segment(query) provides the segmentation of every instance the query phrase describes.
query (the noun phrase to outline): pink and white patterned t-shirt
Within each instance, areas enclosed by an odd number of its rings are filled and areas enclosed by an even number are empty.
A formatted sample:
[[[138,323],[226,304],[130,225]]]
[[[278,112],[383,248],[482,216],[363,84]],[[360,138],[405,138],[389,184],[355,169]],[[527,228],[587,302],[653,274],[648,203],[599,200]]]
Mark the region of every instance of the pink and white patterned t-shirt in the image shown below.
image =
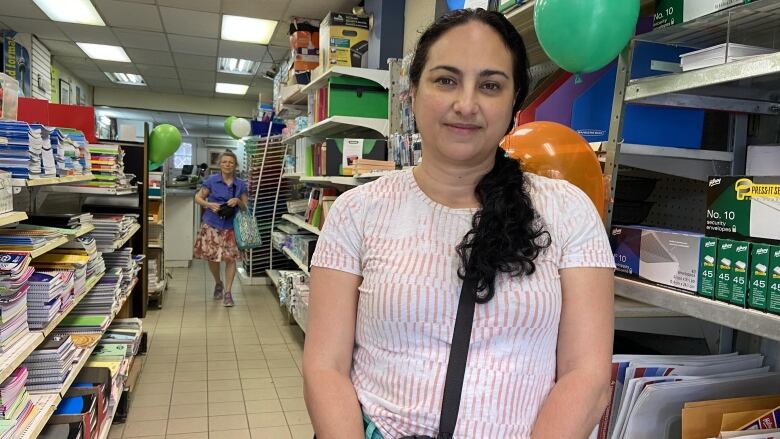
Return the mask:
[[[351,378],[364,411],[386,439],[416,434],[434,436],[437,429],[452,334],[462,281],[457,276],[459,261],[455,248],[470,228],[475,209],[451,209],[429,199],[419,187],[411,171],[401,171],[346,192],[333,205],[317,245],[312,265],[361,275]],[[456,432],[456,438],[529,438],[540,408],[556,380],[556,349],[562,299],[559,270],[571,267],[615,267],[604,226],[591,201],[582,191],[567,182],[526,174],[528,192],[552,239],[552,245],[537,258],[535,274],[518,278],[502,274],[497,277],[495,297],[486,304],[477,304]]]

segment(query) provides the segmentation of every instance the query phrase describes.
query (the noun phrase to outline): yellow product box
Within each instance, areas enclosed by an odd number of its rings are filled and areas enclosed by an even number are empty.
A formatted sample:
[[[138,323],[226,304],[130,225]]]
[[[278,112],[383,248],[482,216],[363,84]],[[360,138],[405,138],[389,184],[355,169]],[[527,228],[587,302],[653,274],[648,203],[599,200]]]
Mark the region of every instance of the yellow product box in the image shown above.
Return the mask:
[[[368,55],[370,22],[368,17],[363,17],[351,14],[331,12],[325,18],[320,27],[320,65],[326,70],[333,66],[368,68]]]

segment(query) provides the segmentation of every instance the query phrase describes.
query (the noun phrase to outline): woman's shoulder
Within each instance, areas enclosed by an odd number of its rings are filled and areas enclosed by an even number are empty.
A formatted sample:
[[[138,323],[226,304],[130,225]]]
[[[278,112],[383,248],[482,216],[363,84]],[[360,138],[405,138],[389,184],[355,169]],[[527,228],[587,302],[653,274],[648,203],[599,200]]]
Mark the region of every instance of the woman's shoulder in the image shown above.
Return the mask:
[[[404,196],[408,193],[411,171],[408,170],[396,171],[365,184],[360,185],[343,193],[339,198],[344,197],[346,202],[346,200],[373,204],[393,200]]]
[[[212,183],[221,179],[221,175],[219,173],[215,173],[208,176],[203,180],[203,183]]]
[[[531,198],[534,207],[542,217],[551,218],[560,218],[562,213],[567,213],[567,216],[593,208],[590,198],[577,186],[563,179],[554,179],[530,173],[525,173],[525,179],[527,186],[527,190]]]

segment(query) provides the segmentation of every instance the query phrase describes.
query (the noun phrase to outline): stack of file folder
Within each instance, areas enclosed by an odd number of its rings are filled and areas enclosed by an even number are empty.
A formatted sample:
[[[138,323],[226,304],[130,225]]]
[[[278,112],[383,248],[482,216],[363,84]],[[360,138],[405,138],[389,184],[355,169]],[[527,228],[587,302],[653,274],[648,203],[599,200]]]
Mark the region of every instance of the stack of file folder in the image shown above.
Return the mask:
[[[63,236],[58,233],[46,230],[32,229],[0,229],[0,251],[27,252],[31,252],[45,246],[46,244]]]
[[[76,357],[77,349],[69,335],[50,334],[39,348],[33,351],[23,364],[28,370],[29,377],[27,386],[30,392],[34,393],[42,391],[48,391],[60,389],[71,371]]]
[[[73,277],[72,272],[58,271],[36,271],[30,278],[28,282],[29,289],[27,297],[28,315],[28,324],[30,329],[37,330],[45,328],[59,313],[66,308],[61,305],[66,301],[72,302]]]
[[[37,411],[31,400],[26,386],[28,378],[28,370],[24,367],[18,367],[0,386],[0,437],[16,438],[21,437],[23,431],[28,427]]]
[[[125,174],[124,169],[124,152],[121,146],[113,144],[89,144],[88,149],[90,156],[91,171],[93,176],[93,180],[85,182],[78,183],[78,186],[102,188],[119,190],[132,188],[132,180],[136,177],[132,174]]]
[[[0,168],[11,173],[13,178],[24,179],[41,178],[43,144],[42,125],[30,125],[25,122],[11,121],[0,121],[0,137],[7,140],[0,145]]]
[[[14,343],[29,333],[27,310],[27,296],[29,288],[28,281],[35,271],[30,265],[30,258],[28,254],[6,253],[0,253],[0,275],[0,353],[4,352],[12,347]]]
[[[115,250],[115,242],[126,235],[134,224],[138,224],[138,215],[132,214],[120,214],[114,215],[94,214],[93,219],[93,223],[96,229],[88,235],[97,241],[98,250],[102,252],[111,252]]]

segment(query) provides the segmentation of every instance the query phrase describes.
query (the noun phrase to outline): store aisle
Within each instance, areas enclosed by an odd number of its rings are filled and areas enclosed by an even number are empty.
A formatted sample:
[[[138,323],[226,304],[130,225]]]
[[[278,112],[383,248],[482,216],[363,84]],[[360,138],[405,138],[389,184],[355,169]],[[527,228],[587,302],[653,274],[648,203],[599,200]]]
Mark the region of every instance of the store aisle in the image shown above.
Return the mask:
[[[298,326],[288,326],[274,293],[267,287],[241,285],[237,278],[234,286],[235,308],[224,308],[221,302],[211,299],[213,283],[205,264],[197,261],[191,269],[173,269],[173,274],[162,311],[150,310],[143,324],[150,337],[149,350],[126,424],[112,426],[109,438],[125,438],[228,439],[311,439],[313,433],[304,403],[300,369],[303,344],[303,333]]]

